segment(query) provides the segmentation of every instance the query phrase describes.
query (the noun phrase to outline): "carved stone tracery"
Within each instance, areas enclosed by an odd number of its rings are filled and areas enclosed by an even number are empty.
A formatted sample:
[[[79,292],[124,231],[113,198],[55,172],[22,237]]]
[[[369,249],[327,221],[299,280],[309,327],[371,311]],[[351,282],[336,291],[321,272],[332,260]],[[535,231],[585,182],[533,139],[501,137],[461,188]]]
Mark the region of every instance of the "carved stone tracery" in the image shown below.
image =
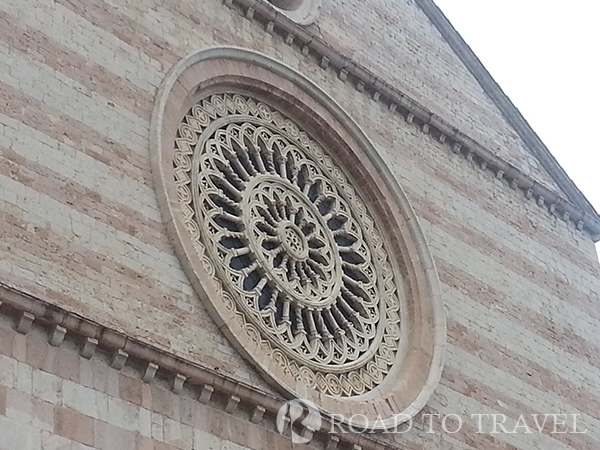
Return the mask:
[[[397,286],[381,234],[370,212],[344,173],[312,138],[288,118],[264,103],[247,95],[223,92],[199,99],[184,117],[178,129],[173,162],[178,197],[185,224],[200,255],[208,254],[216,280],[231,297],[231,306],[247,330],[284,370],[319,392],[336,396],[351,396],[366,393],[381,383],[395,361],[400,337],[400,305]]]

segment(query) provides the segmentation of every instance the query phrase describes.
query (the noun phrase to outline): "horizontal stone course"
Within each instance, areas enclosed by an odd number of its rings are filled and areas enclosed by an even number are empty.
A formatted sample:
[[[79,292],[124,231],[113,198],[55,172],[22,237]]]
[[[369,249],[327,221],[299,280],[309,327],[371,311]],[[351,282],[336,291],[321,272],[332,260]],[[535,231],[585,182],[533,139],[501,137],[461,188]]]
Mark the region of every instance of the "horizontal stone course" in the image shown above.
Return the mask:
[[[62,358],[78,360],[81,382],[89,383],[89,373],[97,374],[97,389],[90,389],[56,376],[47,374],[59,384],[52,389],[62,395],[47,401],[67,409],[66,416],[73,411],[117,427],[125,430],[165,441],[179,435],[177,431],[187,422],[196,428],[205,429],[207,416],[203,413],[200,420],[193,418],[198,408],[204,409],[210,418],[215,414],[193,399],[167,392],[159,385],[142,383],[142,396],[136,403],[119,399],[122,391],[119,387],[126,376],[132,382],[140,383],[141,371],[130,368],[120,376],[116,369],[109,368],[105,357],[84,358],[76,356],[77,348],[69,339],[59,347],[50,347],[48,332],[35,326],[28,335],[18,334],[4,318],[0,322],[0,328],[11,333],[12,354],[24,352],[26,362],[33,349],[51,348],[64,354]],[[448,365],[449,375],[443,377],[442,386],[454,386],[456,374],[466,369],[469,376],[462,375],[464,381],[474,378],[486,381],[470,381],[471,385],[479,383],[483,400],[480,405],[472,390],[463,391],[459,384],[452,392],[440,388],[424,413],[443,414],[463,413],[467,419],[474,413],[497,411],[494,402],[500,401],[500,411],[507,407],[501,402],[524,402],[533,406],[525,411],[535,411],[547,401],[549,409],[557,401],[545,391],[549,385],[543,384],[545,390],[524,389],[517,370],[512,378],[513,387],[499,391],[496,378],[487,378],[495,372],[502,373],[506,370],[506,363],[496,358],[497,352],[488,362],[492,366],[480,365],[487,347],[478,347],[479,359],[470,354],[474,349],[461,339],[461,344],[466,350],[450,351],[452,365]],[[15,363],[15,370],[21,379],[12,379],[13,386],[19,393],[36,396],[36,375],[46,373],[25,363]],[[471,441],[474,428],[471,423],[458,434],[453,434],[453,438],[463,442]],[[586,436],[572,438],[571,448],[591,448]],[[535,367],[526,362],[526,374],[534,380],[539,380]],[[580,422],[590,428],[596,423],[584,413]],[[503,448],[502,442],[494,437],[489,443],[489,448]],[[562,394],[571,399],[570,393],[580,391],[567,385]],[[209,429],[220,436],[222,420],[217,419],[218,424]],[[412,440],[421,438],[418,434],[402,435]],[[450,322],[449,335],[453,336],[455,325]],[[541,379],[551,381],[547,373],[541,372]],[[257,443],[264,442],[264,437],[257,436]],[[75,435],[75,439],[84,440],[84,435]],[[482,342],[481,337],[474,333],[477,342]],[[514,361],[520,357],[508,354]],[[576,407],[570,413],[581,413]],[[61,433],[66,434],[69,430],[61,428]],[[584,402],[577,401],[573,403],[583,406]],[[515,415],[518,410],[512,409],[510,414]],[[416,429],[425,430],[422,423]],[[162,411],[153,413],[149,408]],[[92,371],[83,370],[87,365]],[[590,397],[590,404],[597,403]],[[30,421],[34,424],[36,419],[32,417]],[[60,372],[55,366],[52,371]],[[508,352],[505,348],[501,353]],[[25,382],[28,377],[31,381]]]

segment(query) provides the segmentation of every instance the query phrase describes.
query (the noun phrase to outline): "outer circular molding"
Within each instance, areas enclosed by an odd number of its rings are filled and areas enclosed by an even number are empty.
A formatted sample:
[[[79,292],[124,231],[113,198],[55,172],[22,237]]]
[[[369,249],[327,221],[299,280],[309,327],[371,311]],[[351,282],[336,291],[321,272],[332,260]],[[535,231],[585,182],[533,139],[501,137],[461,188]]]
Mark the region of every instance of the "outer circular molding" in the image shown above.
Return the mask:
[[[446,330],[435,267],[418,222],[405,196],[363,132],[327,94],[294,70],[258,53],[238,48],[223,47],[204,50],[187,57],[174,66],[160,87],[152,118],[151,155],[159,203],[177,254],[197,293],[229,340],[265,377],[288,396],[303,398],[319,406],[324,414],[350,419],[360,413],[361,423],[374,429],[388,429],[416,414],[432,395],[441,375]]]
[[[315,22],[320,10],[322,0],[265,0],[282,14],[300,25],[309,25]]]

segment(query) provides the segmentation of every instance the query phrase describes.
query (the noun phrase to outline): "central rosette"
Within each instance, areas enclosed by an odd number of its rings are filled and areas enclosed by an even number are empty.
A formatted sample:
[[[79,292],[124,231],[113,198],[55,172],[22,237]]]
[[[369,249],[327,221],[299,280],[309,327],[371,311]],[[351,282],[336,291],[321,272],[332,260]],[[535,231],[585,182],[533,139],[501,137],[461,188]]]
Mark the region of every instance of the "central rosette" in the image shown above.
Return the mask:
[[[341,282],[340,268],[341,260],[335,249],[336,243],[324,217],[308,196],[292,183],[275,175],[261,174],[250,181],[244,190],[243,209],[249,212],[243,216],[249,239],[250,247],[261,262],[260,266],[267,272],[268,278],[276,281],[277,289],[295,302],[320,309],[331,304],[339,293]]]
[[[298,261],[305,260],[308,255],[308,249],[306,240],[304,234],[292,223],[285,223],[279,227],[279,232],[280,238],[285,248],[292,257]]]

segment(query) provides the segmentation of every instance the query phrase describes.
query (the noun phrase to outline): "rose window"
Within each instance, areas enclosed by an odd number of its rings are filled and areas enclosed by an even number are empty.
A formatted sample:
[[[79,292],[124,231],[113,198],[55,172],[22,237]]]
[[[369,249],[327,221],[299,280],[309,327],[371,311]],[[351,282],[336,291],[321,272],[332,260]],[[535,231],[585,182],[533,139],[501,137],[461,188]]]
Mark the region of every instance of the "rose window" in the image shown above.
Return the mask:
[[[258,375],[288,398],[301,398],[316,405],[324,415],[342,417],[348,426],[354,421],[348,413],[360,415],[373,430],[387,430],[415,415],[427,402],[441,378],[445,340],[445,319],[435,264],[419,221],[398,181],[394,165],[402,162],[402,148],[388,147],[407,145],[402,139],[391,142],[386,135],[377,136],[378,148],[330,95],[361,95],[352,90],[327,93],[292,68],[262,54],[238,47],[213,47],[189,55],[173,66],[159,88],[151,122],[150,153],[158,202],[177,257],[199,302],[196,314],[208,313],[216,326]],[[216,353],[212,359],[234,378],[256,377],[246,366],[239,371],[235,355]],[[182,351],[191,362],[205,366],[206,343],[188,341]],[[278,12],[304,20],[320,1],[284,2],[272,0],[275,5],[301,4],[296,10]],[[379,124],[366,117],[363,123],[374,134],[387,124],[384,110]],[[193,312],[181,325],[193,327],[202,326]]]
[[[393,275],[379,230],[365,205],[344,174],[313,140],[293,122],[265,104],[244,95],[223,93],[200,99],[189,111],[180,125],[176,141],[175,166],[179,196],[189,230],[212,256],[219,278],[243,315],[245,321],[282,354],[283,364],[309,385],[322,392],[338,395],[355,395],[369,390],[382,381],[395,359],[400,335],[399,304]]]

